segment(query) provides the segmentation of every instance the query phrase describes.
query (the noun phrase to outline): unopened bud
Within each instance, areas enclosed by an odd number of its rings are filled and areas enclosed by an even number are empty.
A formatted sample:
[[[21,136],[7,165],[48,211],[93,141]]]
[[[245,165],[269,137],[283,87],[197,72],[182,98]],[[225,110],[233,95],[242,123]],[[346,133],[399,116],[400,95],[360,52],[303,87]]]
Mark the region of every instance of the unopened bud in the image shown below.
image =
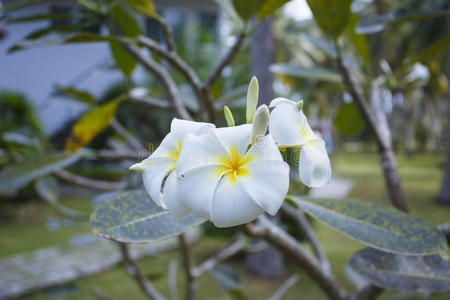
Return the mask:
[[[267,130],[269,123],[269,110],[267,106],[268,105],[262,105],[257,109],[255,114],[254,117],[252,127],[252,133],[251,144],[254,144],[260,137],[264,137],[265,134]]]
[[[233,115],[231,111],[228,106],[224,106],[224,114],[226,121],[228,125],[228,127],[231,127],[235,126],[235,123]]]
[[[259,91],[259,86],[257,78],[254,75],[251,80],[248,88],[247,97],[246,118],[246,122],[248,123],[252,123],[257,105],[258,101]]]

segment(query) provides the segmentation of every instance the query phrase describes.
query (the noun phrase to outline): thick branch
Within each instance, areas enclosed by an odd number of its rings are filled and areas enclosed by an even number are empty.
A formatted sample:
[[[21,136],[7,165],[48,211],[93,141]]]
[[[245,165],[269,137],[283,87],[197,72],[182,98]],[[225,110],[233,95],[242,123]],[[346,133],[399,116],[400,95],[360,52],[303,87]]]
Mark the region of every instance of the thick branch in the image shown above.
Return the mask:
[[[306,238],[310,243],[317,258],[320,260],[323,269],[329,276],[331,273],[331,268],[328,260],[316,236],[307,219],[302,210],[292,208],[286,204],[282,206],[283,212],[291,218],[295,220],[299,226],[300,229],[304,234]]]
[[[234,44],[228,51],[216,67],[213,69],[204,82],[205,87],[209,88],[219,77],[226,66],[231,63],[231,62],[234,58],[238,52],[243,43],[244,40],[246,36],[246,32],[241,32],[237,37],[237,38]]]
[[[142,144],[140,143],[138,139],[128,132],[128,131],[117,119],[113,118],[111,121],[111,126],[127,143],[130,147],[137,151],[141,151],[143,148]]]
[[[266,218],[266,217],[262,216],[258,218],[258,223],[255,225],[247,224],[245,228],[247,233],[251,236],[264,239],[281,250],[284,254],[295,262],[314,280],[321,286],[322,290],[327,294],[330,299],[338,300],[342,300],[346,299],[347,295],[346,293],[331,276],[324,272],[318,260],[305,249],[292,237],[272,223]]]
[[[170,299],[174,300],[178,300],[179,298],[178,294],[177,281],[177,272],[178,266],[177,261],[173,260],[169,262],[168,273],[168,284]]]
[[[141,54],[140,49],[133,45],[127,44],[122,44],[125,49],[138,61],[150,72],[151,72],[164,88],[166,91],[166,96],[172,107],[177,117],[188,120],[192,119],[179,97],[177,86],[169,74],[161,65],[157,63],[150,57],[146,57]]]
[[[286,279],[286,280],[280,287],[268,300],[281,300],[289,290],[289,289],[297,283],[299,279],[299,275],[295,274]]]
[[[154,287],[147,279],[131,256],[129,251],[128,244],[118,242],[118,245],[122,254],[124,266],[129,274],[138,284],[141,289],[144,293],[149,299],[158,300],[166,300]]]
[[[238,253],[245,248],[245,240],[243,236],[239,236],[236,240],[224,248],[212,257],[208,259],[194,268],[192,272],[194,277],[199,277],[203,274],[210,270],[219,263],[233,256]]]
[[[392,148],[391,141],[388,137],[389,135],[381,133],[376,116],[366,101],[359,86],[355,83],[348,70],[344,64],[341,55],[338,55],[337,60],[337,65],[343,79],[344,85],[352,97],[361,115],[370,131],[374,137],[378,147],[386,184],[392,205],[397,208],[405,212],[409,211],[401,186],[394,154]],[[384,128],[388,130],[386,125]]]
[[[124,187],[125,183],[123,182],[112,182],[92,179],[80,176],[70,172],[63,169],[58,170],[53,172],[53,173],[60,178],[78,185],[95,189],[108,190],[118,190]]]
[[[195,300],[195,292],[196,282],[195,278],[193,274],[194,266],[195,268],[193,258],[189,250],[189,247],[186,241],[184,233],[178,236],[180,249],[182,256],[183,262],[186,278],[186,300]]]
[[[168,51],[155,41],[144,36],[138,36],[138,44],[163,57],[184,76],[193,89],[196,96],[199,101],[201,106],[204,107],[208,115],[208,119],[210,122],[214,122],[215,115],[215,111],[214,107],[213,102],[208,91],[204,89],[201,81],[194,70],[189,66],[186,63],[179,55],[172,51]]]

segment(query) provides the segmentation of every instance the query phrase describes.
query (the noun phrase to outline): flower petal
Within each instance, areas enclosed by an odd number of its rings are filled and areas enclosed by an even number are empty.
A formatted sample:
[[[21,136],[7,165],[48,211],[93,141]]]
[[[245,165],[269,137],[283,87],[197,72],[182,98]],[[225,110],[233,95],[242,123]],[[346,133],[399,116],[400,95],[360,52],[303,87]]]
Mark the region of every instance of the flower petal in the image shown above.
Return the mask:
[[[182,142],[186,135],[191,134],[201,134],[206,132],[207,130],[216,128],[213,124],[209,123],[198,122],[185,120],[174,118],[171,123],[171,133],[173,133],[176,142]]]
[[[177,219],[181,218],[191,212],[184,202],[181,201],[179,193],[178,180],[177,180],[175,172],[171,172],[167,178],[164,185],[161,201],[169,210],[173,217]]]
[[[216,188],[221,177],[219,173],[220,168],[217,166],[203,166],[205,167],[191,169],[189,172],[178,177],[178,184],[180,199],[184,203],[197,215],[210,219],[211,213],[211,205]]]
[[[292,105],[283,103],[276,106],[271,112],[269,126],[269,130],[273,137],[276,143],[280,146],[301,146],[304,142],[300,130],[303,126],[303,121],[300,112],[295,105]]]
[[[247,150],[250,143],[252,132],[252,124],[246,124],[242,125],[229,127],[218,128],[213,131],[222,144],[229,153],[231,149],[237,150],[240,156],[243,156]]]
[[[329,158],[326,150],[324,141],[320,139],[318,139],[309,142],[303,146],[300,152],[299,168],[299,172],[300,180],[305,184],[310,187],[319,187],[324,185],[330,181],[331,175],[331,166]]]
[[[272,100],[269,105],[269,108],[273,108],[276,107],[281,104],[285,104],[295,106],[297,105],[297,103],[293,101],[286,98],[280,97],[279,97]]]
[[[161,202],[161,188],[163,180],[172,169],[171,162],[168,160],[162,161],[151,164],[153,165],[148,165],[145,169],[143,173],[143,180],[145,188],[148,193],[154,202],[165,209],[164,203]]]
[[[190,134],[185,137],[179,157],[177,162],[176,169],[177,176],[179,177],[195,169],[202,168],[206,166],[217,166],[221,164],[220,157],[227,156],[228,152],[213,133],[211,132],[203,135],[197,136]]]
[[[264,209],[257,205],[247,193],[239,181],[234,181],[228,176],[224,176],[218,185],[214,197],[214,199],[212,203],[211,220],[217,227],[229,227],[247,223],[253,220],[263,213]]]
[[[269,135],[260,140],[250,148],[247,155],[256,158],[245,166],[248,172],[245,176],[238,177],[238,180],[242,183],[245,190],[258,205],[263,208],[272,215],[275,215],[281,206],[287,193],[289,186],[289,165],[283,161],[280,153],[271,136]]]

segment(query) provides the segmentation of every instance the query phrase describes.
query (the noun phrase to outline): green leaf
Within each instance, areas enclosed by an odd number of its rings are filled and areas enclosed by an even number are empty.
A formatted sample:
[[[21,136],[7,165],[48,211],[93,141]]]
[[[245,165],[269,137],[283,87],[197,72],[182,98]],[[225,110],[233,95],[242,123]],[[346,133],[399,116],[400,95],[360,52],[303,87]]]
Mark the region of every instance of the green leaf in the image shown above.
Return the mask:
[[[95,98],[88,92],[84,90],[82,90],[69,86],[65,87],[58,85],[55,86],[56,91],[55,95],[59,96],[63,96],[85,103],[92,105],[90,104],[95,104]]]
[[[422,51],[418,54],[416,56],[410,57],[397,69],[394,71],[399,72],[404,71],[417,62],[423,62],[430,58],[434,58],[439,52],[445,50],[445,49],[449,44],[450,46],[450,35],[448,35],[444,37],[435,42],[431,45],[427,47]]]
[[[356,28],[359,18],[355,13],[351,13],[349,20],[349,24],[346,29],[346,34],[362,61],[369,70],[370,66],[370,54],[368,42],[367,37],[364,35],[356,32]]]
[[[113,36],[108,36],[96,34],[88,32],[80,32],[82,33],[78,33],[71,35],[64,40],[63,43],[67,44],[68,43],[83,43],[100,42],[111,41],[118,42],[122,41],[127,42],[131,41],[133,39],[127,39],[119,37]]]
[[[353,103],[343,103],[339,108],[334,118],[333,123],[337,131],[342,134],[351,135],[356,135],[361,133],[365,129],[365,124],[360,115],[358,111]]]
[[[418,12],[391,11],[382,15],[378,15],[371,17],[364,18],[361,22],[357,24],[356,32],[360,34],[373,34],[384,30],[388,26],[394,24],[403,22],[420,21],[436,18],[442,17],[446,17],[450,15],[450,10],[442,10],[438,11]]]
[[[291,0],[266,0],[260,9],[259,8],[258,18],[261,20],[270,15],[274,13],[285,4]]]
[[[344,30],[349,20],[351,11],[351,0],[306,0],[311,10],[315,20],[319,26],[322,30],[333,38],[337,38]]]
[[[123,73],[125,77],[129,78],[130,77],[137,66],[137,61],[124,49],[123,48],[120,43],[116,42],[111,42],[109,43],[110,47],[110,50],[115,62],[116,67]]]
[[[245,21],[247,21],[257,14],[259,11],[263,6],[266,1],[267,0],[232,0],[233,6],[238,15]]]
[[[325,68],[319,67],[303,67],[299,65],[295,64],[285,64],[279,63],[281,64],[273,64],[270,66],[270,70],[272,73],[291,76],[300,78],[308,80],[322,81],[334,83],[341,83],[341,76],[337,73],[331,70]]]
[[[143,33],[142,32],[138,22],[136,20],[130,13],[120,5],[115,5],[110,12],[110,16],[122,34],[129,37],[135,37]]]
[[[94,108],[89,111],[84,115],[73,125],[72,130],[71,137],[66,141],[65,148],[66,151],[75,151],[86,145],[110,125],[111,121],[115,115],[116,109],[119,103],[125,99],[121,95],[118,98],[102,105]]]
[[[298,206],[313,217],[317,219],[333,229],[347,236],[357,240],[369,246],[385,251],[402,254],[417,255],[428,255],[446,253],[447,249],[447,245],[445,237],[439,230],[430,224],[420,219],[413,217],[393,208],[384,206],[374,203],[354,200],[318,199],[313,200],[293,197],[293,200],[297,202]]]
[[[437,292],[442,293],[450,290],[450,263],[444,260],[439,256],[435,255],[427,256],[417,256],[403,255],[384,252],[371,248],[365,248],[352,255],[348,263],[348,267],[353,271],[360,275],[362,278],[375,285],[387,289],[391,289],[400,291],[422,293]]]
[[[1,170],[0,175],[0,193],[4,193],[13,190],[19,189],[38,177],[45,175],[51,172],[68,166],[78,161],[85,152],[80,151],[72,154],[62,153],[55,153],[42,155],[20,162],[12,164]]]
[[[147,15],[145,16],[151,17],[155,16],[155,7],[152,1],[153,0],[127,0],[128,5],[136,12],[140,14]]]
[[[138,243],[151,242],[169,238],[181,234],[193,226],[201,224],[205,220],[193,214],[190,214],[180,219],[176,220],[171,216],[168,210],[164,210],[154,203],[145,191],[141,190],[136,190],[125,192],[102,203],[95,206],[90,225],[93,232],[98,235],[115,240],[128,243]]]

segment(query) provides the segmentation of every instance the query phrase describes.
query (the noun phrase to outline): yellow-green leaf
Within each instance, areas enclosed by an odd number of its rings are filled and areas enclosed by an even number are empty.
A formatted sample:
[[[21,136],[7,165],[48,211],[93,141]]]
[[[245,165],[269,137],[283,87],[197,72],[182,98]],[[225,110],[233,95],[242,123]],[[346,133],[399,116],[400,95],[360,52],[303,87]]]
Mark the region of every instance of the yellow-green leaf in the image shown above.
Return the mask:
[[[240,17],[245,21],[246,21],[250,19],[258,13],[266,1],[267,0],[233,0],[232,2],[235,10]]]
[[[147,16],[151,17],[155,15],[155,7],[152,1],[153,0],[127,0],[128,5],[136,12],[140,14],[143,14]]]
[[[114,100],[100,106],[94,108],[89,111],[79,120],[75,123],[72,129],[71,137],[66,141],[65,148],[66,151],[74,151],[86,145],[100,133],[108,127],[111,121],[115,114],[117,106],[122,101],[122,97],[121,99]]]

